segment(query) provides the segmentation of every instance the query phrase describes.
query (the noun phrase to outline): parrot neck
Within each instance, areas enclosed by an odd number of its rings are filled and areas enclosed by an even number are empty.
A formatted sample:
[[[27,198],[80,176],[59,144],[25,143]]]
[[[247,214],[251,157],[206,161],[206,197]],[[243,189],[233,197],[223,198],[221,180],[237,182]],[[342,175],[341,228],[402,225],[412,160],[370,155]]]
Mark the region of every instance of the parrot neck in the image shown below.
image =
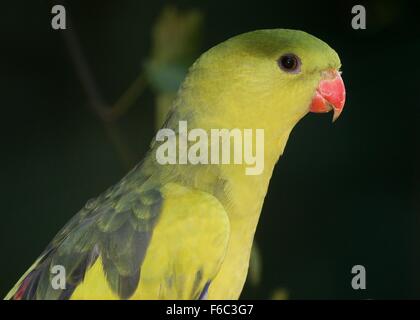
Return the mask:
[[[227,182],[227,191],[233,195],[242,195],[239,197],[234,196],[230,200],[230,205],[231,209],[228,213],[232,219],[245,220],[252,222],[254,231],[259,218],[264,199],[266,195],[271,177],[276,164],[283,152],[289,136],[291,129],[287,128],[282,133],[278,139],[272,139],[274,137],[265,135],[264,144],[264,168],[260,175],[246,175],[245,173],[247,168],[245,164],[241,165],[220,165],[221,178]]]
[[[244,168],[240,166],[220,166],[220,179],[226,182],[224,186],[224,193],[216,196],[225,208],[230,222],[230,238],[226,253],[225,259],[216,278],[213,280],[209,290],[209,299],[219,299],[228,297],[230,299],[238,299],[246,279],[252,246],[256,229],[265,197],[268,189],[270,179],[275,165],[282,153],[286,144],[291,128],[285,128],[278,140],[274,140],[271,136],[266,136],[265,143],[264,171],[261,175],[244,175]],[[229,287],[226,286],[227,279],[229,279]]]
[[[170,129],[176,134],[177,163],[173,165],[166,165],[165,172],[176,172],[175,180],[184,184],[215,195],[227,210],[230,217],[237,217],[241,220],[244,219],[251,223],[255,229],[274,167],[284,150],[290,133],[294,126],[307,112],[284,119],[280,125],[274,121],[255,127],[244,123],[244,130],[236,123],[234,127],[222,117],[215,118],[211,117],[204,118],[178,115],[169,119],[165,130]],[[199,139],[190,140],[190,133],[195,129],[201,130],[207,140],[205,150],[209,153],[205,158],[208,162],[204,164],[191,163],[190,158],[192,147]],[[213,130],[228,130],[231,134],[235,129],[240,131],[240,148],[242,152],[237,163],[236,139],[228,134],[224,137],[219,136],[216,144],[221,146],[219,150],[218,163],[212,163]],[[230,163],[222,163],[223,153],[223,139],[231,141],[228,151]],[[181,143],[185,148],[185,162],[181,163]],[[247,157],[245,148],[248,144],[250,150]],[[253,158],[253,162],[245,159]],[[246,135],[246,130],[250,130]]]
[[[248,128],[252,135],[250,144],[253,156],[258,151],[264,153],[260,156],[254,156],[262,161],[261,168],[255,175],[255,171],[250,174],[249,169],[255,169],[256,165],[245,161],[241,163],[234,163],[235,149],[235,139],[231,139],[230,150],[230,163],[224,163],[214,164],[210,163],[211,154],[208,156],[209,164],[194,164],[188,163],[176,164],[176,171],[171,164],[166,166],[168,171],[175,172],[177,176],[175,180],[184,184],[212,194],[224,205],[233,224],[242,222],[249,225],[250,236],[253,236],[272,174],[275,165],[282,154],[286,145],[290,132],[303,115],[297,115],[294,119],[283,121],[281,126],[274,124],[270,126],[266,125],[259,128]],[[214,128],[231,130],[238,129],[230,127],[222,122],[206,121],[206,122],[191,118],[188,122],[188,129],[200,128],[209,138]],[[182,134],[176,126],[179,121],[172,119],[167,127],[176,132],[178,140]],[[263,141],[257,141],[256,135],[257,130],[263,130]],[[263,148],[257,148],[257,144],[262,142]],[[211,141],[208,141],[209,154],[210,148]],[[177,141],[178,147],[181,142]],[[241,134],[244,139],[245,134]]]

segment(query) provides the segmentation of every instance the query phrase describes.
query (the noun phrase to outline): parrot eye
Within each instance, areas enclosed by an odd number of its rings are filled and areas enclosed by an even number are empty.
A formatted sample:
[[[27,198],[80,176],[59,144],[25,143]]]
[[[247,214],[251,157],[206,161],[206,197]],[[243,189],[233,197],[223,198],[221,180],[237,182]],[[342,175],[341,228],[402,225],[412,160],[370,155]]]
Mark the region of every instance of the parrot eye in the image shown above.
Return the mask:
[[[299,58],[296,55],[292,54],[285,54],[279,58],[278,63],[279,67],[284,71],[288,73],[299,73],[300,71],[301,62]]]

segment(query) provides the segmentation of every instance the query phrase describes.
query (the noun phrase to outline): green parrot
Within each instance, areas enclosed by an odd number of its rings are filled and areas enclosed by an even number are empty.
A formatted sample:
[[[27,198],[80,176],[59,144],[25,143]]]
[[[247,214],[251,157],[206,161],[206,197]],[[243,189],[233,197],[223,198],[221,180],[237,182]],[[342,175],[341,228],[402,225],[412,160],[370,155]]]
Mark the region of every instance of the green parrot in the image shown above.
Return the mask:
[[[157,155],[159,148],[169,142],[155,138],[145,159],[115,185],[87,203],[60,231],[9,293],[5,299],[238,299],[246,278],[254,235],[274,167],[283,152],[291,130],[308,112],[322,113],[333,111],[333,121],[342,113],[345,100],[345,88],[339,71],[341,64],[337,53],[324,42],[302,31],[279,29],[254,31],[236,36],[208,50],[191,67],[179,91],[163,127],[176,133],[176,137],[181,142],[180,121],[188,122],[188,128],[198,128],[207,134],[214,128],[233,130],[239,128],[264,131],[263,171],[257,174],[245,174],[247,163],[161,163]],[[58,287],[54,285],[56,274],[51,270],[60,265],[65,271],[65,284]],[[229,152],[235,153],[234,144],[230,144]]]

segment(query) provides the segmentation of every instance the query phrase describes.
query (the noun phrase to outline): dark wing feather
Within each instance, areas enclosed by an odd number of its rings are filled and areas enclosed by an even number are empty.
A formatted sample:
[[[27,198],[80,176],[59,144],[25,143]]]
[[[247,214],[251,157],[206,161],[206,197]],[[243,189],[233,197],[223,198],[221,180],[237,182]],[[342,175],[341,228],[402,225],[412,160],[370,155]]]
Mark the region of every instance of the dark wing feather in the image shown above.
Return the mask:
[[[159,188],[155,187],[144,190],[139,187],[139,176],[133,178],[129,176],[97,198],[89,201],[83,209],[65,225],[43,253],[38,262],[21,282],[15,288],[15,292],[10,298],[15,299],[66,299],[70,298],[75,289],[84,278],[86,273],[100,255],[101,256],[106,277],[112,290],[122,299],[128,299],[135,291],[139,282],[141,266],[145,256],[152,234],[153,229],[159,216],[162,200]],[[54,276],[51,272],[51,268],[56,265],[62,265],[66,271],[66,289],[54,289],[51,284]]]

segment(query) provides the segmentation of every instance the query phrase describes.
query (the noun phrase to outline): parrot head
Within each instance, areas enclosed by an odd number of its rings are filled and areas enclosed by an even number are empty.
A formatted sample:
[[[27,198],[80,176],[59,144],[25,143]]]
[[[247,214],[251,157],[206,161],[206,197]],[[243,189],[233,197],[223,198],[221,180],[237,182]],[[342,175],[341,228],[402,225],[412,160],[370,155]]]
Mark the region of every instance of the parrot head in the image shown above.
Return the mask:
[[[192,67],[181,90],[190,89],[188,95],[195,105],[204,106],[206,110],[195,110],[197,114],[206,113],[206,121],[211,121],[212,113],[215,119],[220,119],[223,113],[223,122],[226,126],[247,127],[260,127],[273,130],[281,124],[285,127],[292,127],[309,112],[322,113],[333,111],[333,122],[341,114],[345,100],[345,89],[340,70],[341,64],[337,53],[323,41],[302,31],[281,29],[270,29],[250,32],[233,37],[212,48],[202,55]]]

